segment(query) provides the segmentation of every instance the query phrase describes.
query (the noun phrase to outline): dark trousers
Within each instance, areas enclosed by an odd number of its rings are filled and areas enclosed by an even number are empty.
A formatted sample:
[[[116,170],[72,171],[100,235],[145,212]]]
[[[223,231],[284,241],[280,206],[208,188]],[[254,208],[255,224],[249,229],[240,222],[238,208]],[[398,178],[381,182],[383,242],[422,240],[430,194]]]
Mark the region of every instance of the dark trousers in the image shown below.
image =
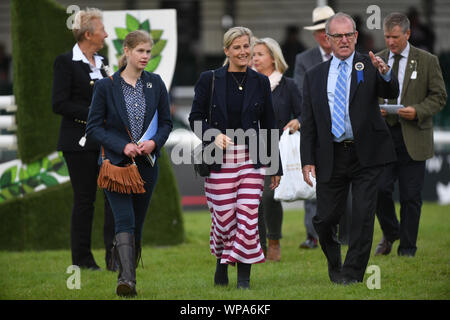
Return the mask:
[[[317,213],[313,220],[314,226],[319,236],[319,242],[327,259],[330,279],[334,281],[341,276],[362,282],[369,258],[372,242],[378,183],[383,167],[362,167],[358,160],[354,146],[341,143],[334,143],[334,165],[332,175],[328,182],[317,182],[316,190],[317,194]],[[345,210],[350,183],[352,187],[352,208],[349,229],[349,244],[347,253],[343,266],[341,262],[341,254],[340,243],[336,237],[337,226]]]
[[[136,241],[140,241],[142,237],[142,231],[146,215],[154,188],[158,177],[158,163],[156,162],[154,167],[152,167],[141,157],[137,157],[135,160],[142,178],[145,182],[144,187],[146,192],[142,194],[123,194],[115,192],[105,191],[112,208],[115,224],[115,233],[127,232],[135,235]]]
[[[387,166],[383,172],[379,187],[377,207],[376,213],[385,238],[392,242],[400,238],[398,250],[398,255],[414,255],[417,249],[416,244],[418,234],[420,217],[421,213],[422,199],[421,195],[424,183],[425,165],[425,161],[415,161],[409,155],[403,142],[400,124],[390,128],[396,146],[396,150],[398,161]],[[398,181],[400,201],[400,224],[397,218],[393,198],[394,186]]]
[[[350,187],[347,199],[345,212],[341,218],[339,223],[338,230],[338,238],[341,244],[348,245],[349,224],[350,226],[352,200],[351,187]],[[318,236],[313,224],[313,218],[316,214],[317,208],[317,203],[316,198],[312,200],[304,200],[304,207],[305,211],[304,222],[307,234],[307,238],[311,238],[318,239]]]
[[[71,241],[72,263],[76,265],[90,267],[96,264],[91,251],[91,238],[94,210],[97,188],[97,177],[99,168],[98,163],[98,152],[92,151],[85,151],[81,152],[62,152],[67,165],[73,191],[73,203],[71,221]],[[105,196],[104,209],[104,242],[106,251],[106,255],[105,259],[108,260],[114,236],[114,222],[112,212],[108,202]]]
[[[271,240],[278,240],[282,238],[282,228],[283,210],[281,202],[274,200],[274,190],[270,189],[271,180],[271,176],[265,176],[264,181],[264,187],[261,201],[258,210],[258,227],[260,239],[261,246],[263,250],[267,249],[267,242],[266,238],[269,238]]]

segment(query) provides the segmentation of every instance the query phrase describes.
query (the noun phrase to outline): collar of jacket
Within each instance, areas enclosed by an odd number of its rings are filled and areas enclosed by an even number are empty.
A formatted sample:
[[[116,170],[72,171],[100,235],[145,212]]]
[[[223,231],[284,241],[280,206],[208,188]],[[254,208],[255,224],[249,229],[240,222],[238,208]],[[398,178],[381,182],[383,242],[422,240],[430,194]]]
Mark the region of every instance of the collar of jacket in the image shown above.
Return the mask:
[[[143,83],[143,87],[146,105],[146,111],[144,121],[143,130],[146,130],[157,109],[155,91],[155,84],[152,78],[151,73],[143,71],[140,78]],[[112,82],[113,90],[114,106],[119,114],[123,123],[126,128],[130,128],[130,125],[126,108],[125,100],[123,94],[122,88],[120,84],[120,73],[125,69],[125,65],[112,75],[113,80]]]

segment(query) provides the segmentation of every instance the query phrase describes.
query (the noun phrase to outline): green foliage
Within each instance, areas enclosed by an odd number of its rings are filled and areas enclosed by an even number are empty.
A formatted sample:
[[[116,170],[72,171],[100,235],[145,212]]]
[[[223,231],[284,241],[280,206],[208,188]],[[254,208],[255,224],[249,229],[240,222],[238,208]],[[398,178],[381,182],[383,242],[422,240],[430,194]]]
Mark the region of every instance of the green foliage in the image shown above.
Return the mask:
[[[20,159],[26,164],[40,159],[54,151],[56,146],[60,121],[60,117],[52,112],[51,99],[53,72],[53,62],[58,55],[71,49],[74,43],[72,32],[66,27],[66,20],[68,16],[65,12],[64,8],[52,1],[34,0],[11,0],[13,66],[14,74],[14,94],[18,108],[16,116],[17,125],[18,150]]]
[[[185,237],[180,195],[169,157],[164,148],[162,148],[161,156],[158,160],[159,166],[159,175],[158,180],[150,205],[147,215],[144,227],[144,239],[146,243],[161,245],[177,244],[183,242]]]

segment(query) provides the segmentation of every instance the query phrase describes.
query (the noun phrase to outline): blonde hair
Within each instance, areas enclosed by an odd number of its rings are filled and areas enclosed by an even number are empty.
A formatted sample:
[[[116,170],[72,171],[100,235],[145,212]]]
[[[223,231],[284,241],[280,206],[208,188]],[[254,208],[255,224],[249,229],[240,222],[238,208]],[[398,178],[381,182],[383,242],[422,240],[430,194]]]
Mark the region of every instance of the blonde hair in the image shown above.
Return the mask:
[[[223,43],[224,49],[229,48],[232,43],[235,39],[240,37],[243,36],[248,36],[249,41],[251,48],[252,46],[252,42],[254,38],[253,35],[252,31],[248,28],[240,26],[236,27],[233,27],[229,29],[228,30],[224,35],[223,39]],[[229,63],[229,61],[228,57],[227,57],[224,62],[224,66]]]
[[[271,56],[274,60],[274,64],[275,70],[281,73],[282,75],[288,68],[288,66],[285,60],[281,49],[280,46],[277,41],[271,38],[265,37],[267,38],[256,39],[254,45],[255,46],[261,44],[265,45],[267,48]]]
[[[94,27],[92,20],[97,19],[103,20],[102,12],[98,9],[94,8],[86,8],[86,10],[81,10],[75,15],[74,19],[74,23],[72,29],[73,34],[77,42],[81,41],[85,39],[84,35],[87,30],[91,33],[95,32]]]
[[[149,43],[152,48],[153,46],[153,41],[151,35],[145,31],[141,30],[137,30],[129,33],[127,35],[124,40],[123,45],[124,49],[126,47],[131,50],[135,48],[137,46],[142,43]],[[119,69],[120,69],[125,66],[126,66],[127,62],[126,56],[124,52],[121,57],[119,59],[118,65]]]

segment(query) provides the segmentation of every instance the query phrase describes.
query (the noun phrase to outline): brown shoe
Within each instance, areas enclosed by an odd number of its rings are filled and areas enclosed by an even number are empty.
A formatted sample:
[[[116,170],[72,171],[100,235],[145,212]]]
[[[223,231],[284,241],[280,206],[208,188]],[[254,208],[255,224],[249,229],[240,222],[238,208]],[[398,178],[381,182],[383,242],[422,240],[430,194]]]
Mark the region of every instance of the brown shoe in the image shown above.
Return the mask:
[[[383,237],[380,242],[377,246],[375,252],[375,256],[380,255],[387,255],[391,252],[392,246],[393,243],[389,241],[383,236]]]
[[[281,259],[281,253],[280,244],[279,240],[270,240],[269,238],[269,244],[267,252],[267,259],[269,260],[276,261],[280,261]]]

